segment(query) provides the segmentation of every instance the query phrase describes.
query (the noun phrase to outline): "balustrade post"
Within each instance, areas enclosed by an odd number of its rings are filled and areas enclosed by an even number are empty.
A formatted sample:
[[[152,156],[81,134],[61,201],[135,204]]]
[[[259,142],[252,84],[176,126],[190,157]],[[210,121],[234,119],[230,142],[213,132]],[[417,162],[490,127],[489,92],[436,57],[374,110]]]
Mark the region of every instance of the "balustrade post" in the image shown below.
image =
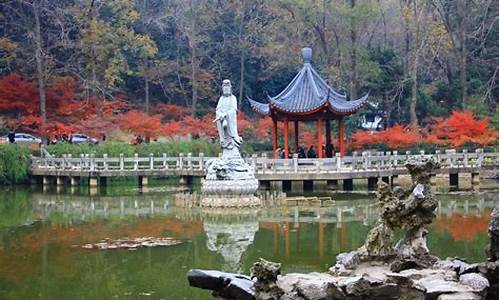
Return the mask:
[[[90,171],[91,167],[91,161],[90,154],[85,154],[85,159],[86,169],[89,169]]]
[[[340,153],[336,153],[335,155],[336,159],[336,164],[337,170],[340,170],[342,166],[342,158]]]
[[[294,154],[293,155],[293,165],[294,173],[297,173],[298,171],[298,154],[296,153]]]
[[[163,169],[166,169],[164,170],[168,169],[167,157],[166,153],[162,153],[163,163]]]
[[[263,172],[266,172],[268,167],[267,166],[267,157],[266,153],[262,153],[261,158],[262,156],[262,162],[263,160],[262,164],[263,168]]]
[[[108,168],[108,154],[106,153],[104,154],[103,155],[103,166],[104,170],[106,170],[107,172]]]
[[[199,163],[199,170],[203,170],[204,168],[204,153],[199,153],[198,157]],[[254,168],[255,170],[255,165]],[[254,162],[253,164],[255,164]]]
[[[139,162],[138,155],[136,152],[134,155],[134,170],[138,170],[139,168]]]
[[[90,155],[90,169],[91,171],[95,171],[95,154],[93,153],[91,154]]]
[[[483,149],[481,148],[477,149],[475,151],[477,155],[477,159],[476,163],[477,165],[475,166],[480,167],[482,166],[482,164],[484,157]]]
[[[463,158],[462,162],[464,167],[468,167],[469,165],[469,161],[468,163],[469,158],[468,151],[467,149],[463,149],[462,152],[463,154]]]
[[[68,154],[63,154],[62,157],[62,164],[61,166],[63,170],[66,169],[67,155]]]
[[[255,173],[256,169],[256,161],[258,156],[256,156],[258,155],[254,153],[253,155],[252,153],[251,160],[251,165]]]
[[[436,150],[435,153],[437,162],[441,164],[441,152],[440,150]]]
[[[154,170],[154,155],[155,154],[151,153],[149,155],[149,166],[150,170]],[[146,179],[147,181],[147,178]]]
[[[67,163],[68,165],[66,166],[70,169],[73,169],[72,154],[68,154],[67,157],[68,158]]]
[[[85,168],[85,159],[84,154],[80,154],[80,170],[84,170]]]
[[[369,163],[368,156],[370,152],[365,151],[365,153],[364,151],[362,155],[363,157],[363,165],[365,170],[367,170],[369,166],[368,163]]]
[[[183,169],[183,158],[184,154],[183,153],[179,153],[179,155],[177,165],[177,169]]]
[[[399,164],[397,157],[398,155],[398,151],[392,151],[392,157],[393,155],[392,162],[392,167],[394,168],[398,168],[398,164]]]
[[[188,169],[191,170],[192,170],[192,153],[188,152],[190,153],[187,153],[187,157]]]
[[[124,169],[124,157],[123,153],[120,153],[119,156],[119,167],[120,171],[123,171]]]

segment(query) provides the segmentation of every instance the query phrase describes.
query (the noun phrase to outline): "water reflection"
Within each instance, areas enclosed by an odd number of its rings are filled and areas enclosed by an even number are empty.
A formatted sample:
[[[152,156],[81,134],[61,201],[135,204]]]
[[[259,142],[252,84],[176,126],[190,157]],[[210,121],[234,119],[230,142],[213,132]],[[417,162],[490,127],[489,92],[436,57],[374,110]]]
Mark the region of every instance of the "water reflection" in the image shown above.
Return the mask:
[[[106,196],[90,196],[83,194],[55,194],[19,190],[0,193],[0,299],[64,299],[77,298],[82,299],[141,298],[141,293],[155,292],[148,299],[212,299],[206,292],[189,289],[184,276],[188,268],[222,269],[233,272],[247,272],[252,263],[260,257],[282,262],[284,272],[324,271],[334,263],[335,256],[340,252],[349,251],[360,246],[377,217],[377,208],[372,195],[334,194],[335,204],[327,207],[305,206],[269,205],[259,210],[203,210],[190,206],[188,201],[176,201],[175,194],[159,193]],[[497,205],[498,194],[492,194],[439,196],[438,216],[429,229],[428,244],[432,252],[440,257],[461,256],[473,262],[485,259],[484,248],[487,243],[486,230],[491,209]],[[134,251],[87,251],[76,246],[106,238],[153,236],[170,236],[185,241],[182,245],[167,248],[141,249]]]
[[[208,210],[202,213],[204,231],[207,236],[207,241],[206,243],[208,250],[218,253],[223,257],[224,263],[222,267],[223,271],[236,272],[245,272],[242,267],[241,262],[241,257],[248,247],[254,243],[254,238],[256,233],[259,229],[259,225],[257,216],[259,211],[258,209],[227,209],[228,210],[219,209],[215,211]]]

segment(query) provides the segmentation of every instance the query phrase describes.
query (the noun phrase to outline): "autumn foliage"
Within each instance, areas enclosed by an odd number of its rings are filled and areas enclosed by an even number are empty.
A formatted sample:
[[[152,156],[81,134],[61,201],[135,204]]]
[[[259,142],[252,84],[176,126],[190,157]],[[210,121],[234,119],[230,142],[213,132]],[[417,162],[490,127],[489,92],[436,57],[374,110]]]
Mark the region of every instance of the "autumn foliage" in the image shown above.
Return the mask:
[[[490,145],[495,143],[498,139],[498,133],[490,128],[489,127],[489,123],[487,119],[477,120],[474,116],[472,112],[468,111],[458,112],[460,111],[454,111],[449,118],[434,118],[434,124],[430,126],[430,132],[425,139],[429,143],[457,147],[461,146],[467,143],[482,145]]]
[[[385,145],[391,149],[406,149],[424,143],[444,146],[459,147],[469,143],[481,146],[494,145],[498,140],[498,133],[490,128],[487,119],[477,120],[471,111],[455,111],[447,118],[434,118],[432,124],[424,128],[412,128],[399,125],[378,132],[358,131],[352,135],[350,146],[355,149],[365,149],[377,145]]]
[[[0,78],[0,112],[10,128],[49,137],[79,132],[98,138],[115,130],[119,130],[151,138],[163,137],[188,136],[207,138],[216,138],[217,131],[213,123],[215,113],[207,112],[201,117],[191,115],[190,109],[175,104],[161,103],[151,106],[149,115],[129,102],[124,95],[116,94],[113,99],[103,99],[102,115],[98,114],[98,98],[88,93],[79,81],[70,76],[58,77],[47,86],[47,99],[46,103],[47,123],[43,125],[39,109],[39,96],[36,81],[27,79],[19,74],[10,74]],[[449,118],[434,118],[432,124],[424,128],[411,128],[397,125],[382,131],[375,132],[357,131],[350,138],[349,147],[353,149],[367,149],[382,145],[391,149],[405,149],[424,143],[457,147],[470,143],[483,146],[495,143],[498,139],[498,134],[489,127],[488,120],[479,120],[469,111],[454,111]],[[271,118],[250,119],[241,112],[237,115],[240,134],[246,139],[255,139],[265,141],[271,141],[273,124]],[[301,145],[315,145],[317,136],[314,130],[299,122],[299,140]],[[293,129],[288,140],[293,141]]]
[[[386,145],[392,149],[396,149],[407,148],[415,145],[421,141],[421,135],[413,129],[407,128],[400,125],[395,126],[382,131],[376,132],[359,131],[353,134],[351,138],[350,146],[355,149],[361,149],[369,147],[371,145]]]

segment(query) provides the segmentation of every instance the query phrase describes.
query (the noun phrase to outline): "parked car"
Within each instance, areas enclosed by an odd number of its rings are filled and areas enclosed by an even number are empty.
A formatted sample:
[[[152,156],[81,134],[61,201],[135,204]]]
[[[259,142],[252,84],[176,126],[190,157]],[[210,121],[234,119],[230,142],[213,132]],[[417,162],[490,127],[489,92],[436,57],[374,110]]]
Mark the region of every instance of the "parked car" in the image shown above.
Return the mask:
[[[30,134],[24,133],[15,133],[14,139],[15,137],[15,142],[19,144],[39,144],[43,141],[41,139]]]
[[[88,137],[87,135],[79,133],[74,133],[76,134],[72,134],[71,138],[71,142],[74,144],[87,143],[93,144],[97,144],[98,142],[98,140],[94,138]]]

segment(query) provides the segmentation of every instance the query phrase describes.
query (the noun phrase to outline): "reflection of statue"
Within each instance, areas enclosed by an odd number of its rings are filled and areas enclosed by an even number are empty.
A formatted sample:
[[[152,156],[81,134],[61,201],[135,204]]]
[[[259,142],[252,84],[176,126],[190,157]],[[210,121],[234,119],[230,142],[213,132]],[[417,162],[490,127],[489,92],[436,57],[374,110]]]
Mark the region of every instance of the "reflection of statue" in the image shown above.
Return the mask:
[[[207,236],[207,246],[208,250],[218,253],[223,257],[224,261],[223,270],[231,272],[243,272],[241,265],[241,260],[242,256],[249,246],[253,244],[255,235],[259,228],[256,213],[258,211],[250,211],[241,215],[230,215],[219,218],[215,217],[206,217],[203,223],[204,230]]]
[[[231,82],[227,79],[223,81],[222,88],[223,95],[219,99],[216,111],[216,118],[215,120],[218,130],[221,147],[224,149],[232,149],[234,146],[239,147],[243,139],[238,135],[237,126],[237,102],[236,97],[232,95]]]

